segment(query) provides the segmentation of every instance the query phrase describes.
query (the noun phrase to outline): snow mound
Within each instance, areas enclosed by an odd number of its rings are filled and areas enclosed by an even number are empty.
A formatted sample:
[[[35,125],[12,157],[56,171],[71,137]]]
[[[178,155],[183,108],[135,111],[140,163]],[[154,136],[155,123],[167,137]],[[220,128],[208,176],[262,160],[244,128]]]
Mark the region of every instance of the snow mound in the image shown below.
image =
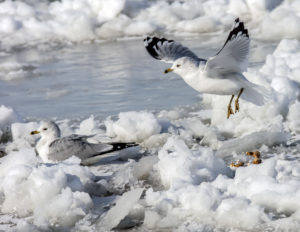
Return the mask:
[[[11,135],[11,129],[10,131],[11,125],[12,123],[21,121],[19,117],[15,111],[12,108],[1,105],[0,108],[0,142],[3,140],[8,140]]]
[[[273,53],[268,56],[264,65],[257,70],[250,68],[245,75],[249,80],[268,88],[270,99],[264,106],[260,107],[244,101],[240,101],[240,112],[226,120],[226,107],[231,97],[202,95],[202,104],[177,108],[170,111],[165,110],[157,113],[143,112],[122,112],[117,119],[111,118],[101,121],[92,116],[82,121],[67,119],[58,122],[64,136],[75,132],[90,135],[97,134],[99,139],[110,136],[110,141],[137,141],[145,148],[145,153],[137,152],[135,147],[130,149],[119,155],[109,154],[109,161],[87,168],[79,165],[79,160],[74,158],[55,164],[39,164],[32,147],[34,141],[27,137],[30,130],[35,129],[36,123],[19,123],[17,117],[12,109],[3,106],[0,123],[1,129],[11,125],[13,142],[4,143],[8,155],[0,159],[0,186],[1,204],[0,229],[7,230],[7,224],[20,231],[58,230],[77,231],[123,229],[130,225],[141,231],[215,231],[219,230],[250,231],[298,231],[300,227],[300,158],[299,133],[300,129],[299,80],[300,41],[284,39]],[[151,3],[141,2],[138,9],[133,10],[124,17],[124,24],[130,23],[130,17],[139,17],[141,9],[148,8],[147,14],[153,13],[158,24],[168,12],[167,23],[174,22],[170,27],[174,27],[176,20],[185,20],[186,25],[200,15],[210,11],[222,14],[227,5],[227,1],[204,1],[200,8],[194,11],[189,6],[193,5],[196,9],[197,1],[168,3],[160,1]],[[231,1],[230,5],[233,9],[254,14],[261,20],[268,16],[268,12],[286,5],[285,0],[279,5],[279,1],[245,1]],[[229,167],[229,163],[237,159],[248,160],[244,152],[256,149],[261,152],[262,163],[258,165],[250,164],[239,168]],[[121,14],[126,7],[132,6],[132,1],[126,2]],[[108,27],[109,23],[121,16],[116,17],[102,24]],[[217,8],[212,4],[222,2]],[[184,3],[187,11],[181,10]]]
[[[109,119],[105,122],[105,124],[107,131],[107,135],[111,137],[116,137],[116,140],[126,142],[141,142],[146,139],[155,134],[159,134],[161,130],[161,126],[156,118],[152,113],[146,112],[137,112],[131,111],[133,112],[123,112],[119,114],[119,119],[115,122]]]
[[[175,189],[179,186],[185,185],[186,183],[197,184],[207,181],[211,181],[215,179],[219,174],[230,175],[232,174],[231,170],[227,167],[223,160],[216,158],[211,149],[207,148],[202,148],[196,152],[190,151],[183,141],[173,138],[169,138],[167,142],[159,153],[159,161],[157,165],[160,175],[162,183],[165,187],[175,188]]]
[[[300,38],[300,32],[298,25],[300,20],[299,11],[300,7],[298,1],[280,0],[240,0],[230,1],[218,0],[196,1],[174,1],[160,0],[156,1],[114,0],[108,2],[104,0],[79,0],[75,2],[70,0],[54,1],[44,1],[33,0],[29,1],[4,1],[0,3],[0,34],[2,39],[3,49],[8,50],[19,45],[34,45],[42,43],[69,42],[81,42],[132,36],[144,36],[145,34],[176,33],[186,34],[205,33],[228,30],[232,24],[234,18],[243,16],[251,30],[252,36],[269,40],[279,40],[285,38]]]
[[[204,155],[206,159],[200,165],[196,163],[192,155],[192,151],[182,145],[182,142],[170,139],[168,143],[174,142],[180,151],[185,154],[180,160],[181,166],[177,165],[176,155],[170,151],[169,156],[169,162],[161,166],[162,159],[160,154],[160,159],[157,165],[161,177],[161,181],[168,184],[168,188],[161,190],[155,190],[151,188],[147,190],[145,198],[146,202],[145,213],[145,217],[143,227],[146,229],[160,229],[181,228],[188,229],[192,222],[195,231],[199,231],[202,228],[234,228],[239,231],[248,230],[264,230],[268,228],[285,231],[297,231],[297,228],[300,224],[298,219],[299,211],[298,199],[300,186],[299,179],[299,163],[292,160],[283,160],[277,155],[272,158],[263,161],[262,165],[253,165],[237,168],[234,175],[228,171],[226,166],[211,153],[209,158]],[[199,167],[191,172],[187,168],[191,163]],[[203,180],[202,175],[210,177]],[[209,172],[209,168],[214,171]]]
[[[3,201],[1,209],[2,213],[16,214],[20,217],[33,216],[33,224],[45,229],[56,228],[65,228],[74,226],[76,222],[87,214],[93,205],[92,199],[86,191],[85,185],[92,181],[93,175],[87,168],[79,166],[80,161],[77,159],[70,159],[62,163],[53,165],[38,165],[36,155],[33,149],[23,149],[22,151],[16,152],[12,152],[1,160],[0,169],[0,178],[1,180],[0,191],[3,195]]]
[[[125,216],[127,216],[130,211],[138,201],[140,198],[143,192],[143,188],[139,188],[127,192],[122,195],[115,203],[115,206],[110,209],[105,216],[100,222],[98,226],[99,229],[108,231],[116,227]]]

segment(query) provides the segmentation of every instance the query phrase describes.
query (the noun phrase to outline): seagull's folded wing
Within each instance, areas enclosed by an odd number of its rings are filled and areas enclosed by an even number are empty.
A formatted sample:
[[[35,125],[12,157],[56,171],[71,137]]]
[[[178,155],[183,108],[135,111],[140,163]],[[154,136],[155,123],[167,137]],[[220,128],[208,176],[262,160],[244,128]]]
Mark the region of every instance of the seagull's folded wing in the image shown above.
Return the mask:
[[[206,64],[205,70],[213,75],[210,77],[220,77],[220,75],[229,73],[240,72],[246,71],[248,59],[250,41],[247,29],[244,28],[244,23],[239,21],[238,17],[234,23],[233,27],[229,34],[229,35],[224,45],[220,51],[215,56],[210,58]]]
[[[74,155],[75,156],[79,157],[81,159],[85,159],[102,153],[107,152],[113,149],[113,146],[109,144],[93,144],[86,142],[86,137],[74,136],[68,136],[70,137],[66,137],[53,141],[49,146],[49,153],[48,158],[53,161],[59,161],[64,160]]]

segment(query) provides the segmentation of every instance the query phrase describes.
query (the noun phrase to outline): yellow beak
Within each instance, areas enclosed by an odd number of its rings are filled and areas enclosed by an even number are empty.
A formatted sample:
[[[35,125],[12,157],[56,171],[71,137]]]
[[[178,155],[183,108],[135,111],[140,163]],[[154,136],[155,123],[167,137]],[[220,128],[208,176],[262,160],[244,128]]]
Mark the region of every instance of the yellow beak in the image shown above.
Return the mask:
[[[166,74],[173,71],[173,69],[169,68],[165,70],[164,73]]]
[[[29,134],[32,135],[40,133],[39,131],[33,131]]]

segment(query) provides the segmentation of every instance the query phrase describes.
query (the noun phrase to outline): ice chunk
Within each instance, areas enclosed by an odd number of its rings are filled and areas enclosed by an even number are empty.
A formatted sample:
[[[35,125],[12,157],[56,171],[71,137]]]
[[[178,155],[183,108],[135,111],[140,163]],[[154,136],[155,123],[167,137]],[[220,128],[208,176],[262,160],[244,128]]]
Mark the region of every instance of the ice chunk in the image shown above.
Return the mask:
[[[140,198],[143,192],[143,188],[138,188],[133,190],[132,190],[123,194],[115,203],[115,207],[114,205],[101,220],[97,223],[97,227],[102,230],[104,230],[103,229],[108,231],[112,229],[118,225],[122,219],[126,217],[129,213],[130,211],[138,201]]]
[[[169,5],[168,1],[153,1],[113,0],[108,3],[104,0],[94,1],[77,0],[76,2],[70,0],[54,1],[39,1],[33,0],[24,2],[16,1],[7,1],[1,2],[0,11],[0,33],[4,47],[8,49],[18,45],[36,44],[57,41],[61,42],[74,41],[79,42],[103,38],[108,39],[127,36],[142,36],[151,33],[197,33],[221,31],[228,30],[235,17],[243,15],[248,19],[247,23],[255,28],[258,33],[254,32],[252,36],[275,41],[285,38],[299,38],[300,33],[297,27],[299,20],[298,12],[300,7],[297,1],[267,0],[256,0],[226,1],[222,0],[198,1],[172,1]],[[277,28],[271,27],[276,21]]]
[[[39,126],[39,124],[35,122],[30,122],[28,123],[13,123],[11,126],[12,137],[13,141],[19,140],[22,139],[29,141],[34,141],[34,139],[32,135],[30,135],[30,132],[36,130]]]
[[[278,144],[284,144],[286,143],[288,139],[288,135],[284,132],[283,132],[262,131],[258,132],[255,132],[244,136],[240,138],[233,139],[225,142],[223,144],[218,150],[216,154],[216,155],[220,157],[224,157],[232,155],[233,152],[241,153],[242,152],[251,151],[255,149],[257,149],[263,145],[272,146]]]
[[[136,163],[136,164],[133,168],[133,174],[136,179],[141,179],[145,177],[150,173],[153,168],[154,164],[155,164],[159,161],[158,160],[157,156],[147,156],[142,158]]]
[[[79,165],[80,160],[71,159],[58,164],[48,165],[37,165],[37,159],[33,149],[23,149],[17,152],[11,152],[5,157],[1,159],[0,170],[0,191],[3,196],[3,200],[1,208],[2,212],[8,214],[14,214],[20,217],[32,216],[33,224],[39,227],[49,228],[53,227],[58,228],[63,228],[72,227],[76,222],[87,214],[93,205],[92,199],[85,191],[89,189],[93,176],[89,170]]]
[[[299,50],[300,48],[300,44],[298,40],[284,39],[278,45],[273,54],[268,55],[265,63],[259,71],[263,75],[271,80],[275,77],[279,78],[283,78],[296,81],[296,82],[300,83],[299,75],[298,77],[297,73],[300,68],[300,63],[296,61],[300,59],[300,54]],[[294,93],[289,93],[292,94]]]
[[[226,226],[247,229],[251,229],[267,220],[266,215],[264,215],[263,208],[256,205],[251,205],[251,202],[244,198],[232,198],[230,199],[226,199],[222,201],[217,210],[217,216],[218,222]]]
[[[170,134],[168,133],[163,133],[161,134],[156,134],[151,136],[142,143],[142,147],[149,149],[154,148],[158,148],[164,145],[169,137],[170,137]]]
[[[184,126],[184,127],[192,132],[193,136],[202,138],[201,139],[201,144],[204,145],[208,145],[213,148],[217,148],[218,144],[218,140],[217,133],[213,128],[207,126],[201,121],[197,118],[189,118],[184,120],[180,123],[180,124]]]
[[[298,133],[300,133],[300,103],[298,101],[291,105],[290,104],[289,112],[287,117],[290,130],[294,131]]]
[[[204,181],[211,181],[215,179],[219,174],[230,175],[232,174],[231,170],[227,167],[223,160],[216,157],[213,153],[211,149],[201,147],[199,151],[191,151],[182,140],[177,139],[173,138],[169,138],[167,142],[164,146],[159,152],[159,161],[157,165],[160,175],[162,183],[164,186],[176,189],[186,183],[198,184]]]
[[[0,108],[0,141],[2,140],[6,140],[10,137],[11,129],[11,124],[15,122],[20,122],[21,120],[17,114],[12,108],[1,105]]]
[[[268,32],[262,34],[262,38],[275,41],[277,40],[287,38],[299,38],[300,34],[300,31],[297,25],[298,25],[300,21],[300,17],[297,13],[299,9],[297,5],[296,1],[288,2],[290,1],[284,1],[284,3],[279,6],[272,11],[265,17],[263,19],[261,23],[261,31]],[[270,27],[276,23],[277,27]],[[289,25],[288,27],[285,25]]]
[[[152,34],[156,29],[157,31],[157,26],[150,22],[144,21],[146,22],[143,21],[139,22],[134,22],[128,25],[125,30],[124,33],[127,35],[131,36],[145,34]]]
[[[145,226],[150,229],[154,229],[157,225],[157,224],[160,220],[161,216],[155,211],[150,210],[146,210],[145,214],[144,223]]]
[[[203,16],[205,17],[201,17],[191,20],[187,20],[178,22],[176,26],[176,29],[179,31],[189,32],[192,33],[200,33],[211,32],[216,30],[216,25],[213,19],[209,17],[207,17]]]
[[[133,112],[123,112],[119,114],[119,119],[115,122],[110,119],[108,119],[105,123],[107,130],[107,135],[111,137],[116,137],[116,140],[126,142],[131,142],[135,141],[137,142],[141,142],[146,139],[155,134],[159,134],[161,130],[161,126],[156,118],[152,113],[146,112],[137,112],[131,111]]]
[[[79,129],[75,131],[75,134],[86,135],[92,135],[102,133],[103,135],[103,131],[102,130],[98,128],[99,122],[96,120],[95,119],[94,115],[91,115],[90,117],[84,120],[80,123]]]
[[[261,207],[265,208],[265,211],[269,211],[277,213],[282,213],[286,215],[290,215],[299,211],[299,205],[297,199],[299,196],[299,192],[300,186],[298,181],[294,177],[290,175],[291,170],[297,170],[299,167],[299,163],[292,161],[278,159],[278,156],[264,161],[261,165],[254,165],[239,169],[237,169],[233,184],[228,186],[229,193],[245,197],[251,201],[253,205],[258,205]]]

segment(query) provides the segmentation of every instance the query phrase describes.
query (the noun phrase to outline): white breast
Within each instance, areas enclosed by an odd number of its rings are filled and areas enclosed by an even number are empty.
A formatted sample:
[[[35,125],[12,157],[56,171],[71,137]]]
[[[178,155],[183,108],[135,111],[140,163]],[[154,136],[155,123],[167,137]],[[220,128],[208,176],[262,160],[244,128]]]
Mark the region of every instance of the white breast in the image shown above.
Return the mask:
[[[228,95],[237,94],[237,93],[242,87],[240,82],[237,78],[233,77],[221,78],[212,78],[207,76],[205,71],[198,70],[200,71],[196,72],[186,75],[183,76],[184,81],[193,88],[198,91],[202,93],[214,94],[221,95]]]
[[[49,150],[49,143],[50,145],[49,141],[43,140],[45,139],[40,139],[37,144],[36,147],[36,151],[37,149],[38,154],[44,163],[45,162],[49,162],[48,158]]]

